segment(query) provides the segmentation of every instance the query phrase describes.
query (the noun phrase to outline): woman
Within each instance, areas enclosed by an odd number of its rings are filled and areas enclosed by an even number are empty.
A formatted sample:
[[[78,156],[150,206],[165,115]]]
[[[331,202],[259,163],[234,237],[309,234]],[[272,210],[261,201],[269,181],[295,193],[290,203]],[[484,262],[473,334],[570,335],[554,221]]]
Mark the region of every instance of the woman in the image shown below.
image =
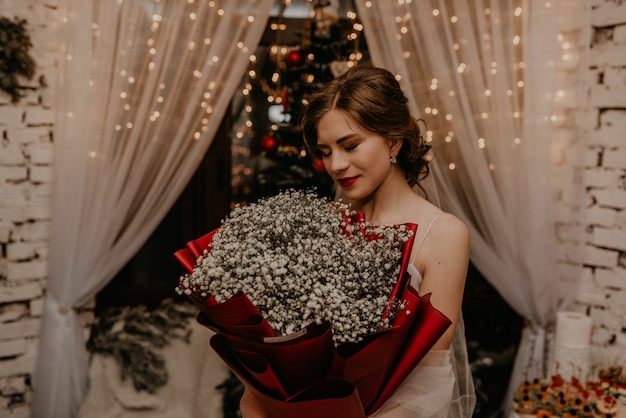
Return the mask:
[[[462,323],[461,308],[469,257],[469,231],[457,217],[444,212],[412,189],[429,174],[427,154],[430,148],[424,141],[417,122],[410,114],[406,98],[397,81],[388,70],[360,64],[329,83],[309,101],[302,123],[306,146],[321,158],[327,171],[337,183],[341,195],[372,224],[390,224],[413,223],[418,225],[409,267],[412,285],[422,294],[432,293],[431,303],[452,321],[451,326],[388,401],[371,416],[390,418],[403,417],[471,417],[475,401],[474,390],[468,365]],[[239,404],[244,418],[266,417],[253,396],[246,390]]]

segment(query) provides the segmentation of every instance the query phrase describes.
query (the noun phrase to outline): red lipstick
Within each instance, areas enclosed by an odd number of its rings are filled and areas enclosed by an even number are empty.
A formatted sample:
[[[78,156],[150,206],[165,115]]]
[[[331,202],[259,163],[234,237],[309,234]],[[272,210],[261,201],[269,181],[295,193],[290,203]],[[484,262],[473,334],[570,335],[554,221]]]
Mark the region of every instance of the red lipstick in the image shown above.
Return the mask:
[[[338,180],[339,184],[343,187],[348,187],[352,185],[358,180],[358,176],[354,176],[356,177],[347,177],[339,179]]]

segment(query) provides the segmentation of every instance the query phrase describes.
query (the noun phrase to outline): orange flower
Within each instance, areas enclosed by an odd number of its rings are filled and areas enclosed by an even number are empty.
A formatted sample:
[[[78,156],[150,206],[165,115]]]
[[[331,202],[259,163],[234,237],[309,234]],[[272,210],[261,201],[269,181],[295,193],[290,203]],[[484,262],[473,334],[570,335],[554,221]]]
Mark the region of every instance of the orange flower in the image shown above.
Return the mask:
[[[536,412],[535,417],[538,418],[551,418],[552,416],[552,412],[549,410],[544,409],[540,409]]]
[[[560,409],[564,409],[567,405],[568,401],[566,397],[564,396],[559,396],[556,401],[557,408]],[[563,393],[561,392],[559,395],[560,395]]]

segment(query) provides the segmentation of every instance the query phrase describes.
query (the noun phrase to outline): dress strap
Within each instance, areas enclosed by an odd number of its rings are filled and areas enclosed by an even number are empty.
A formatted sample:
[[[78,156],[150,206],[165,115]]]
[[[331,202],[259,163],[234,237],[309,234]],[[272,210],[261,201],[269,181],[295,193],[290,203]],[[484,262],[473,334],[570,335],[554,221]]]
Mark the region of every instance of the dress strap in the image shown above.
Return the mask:
[[[434,223],[437,219],[443,212],[440,212],[436,215],[435,215],[428,225],[425,232],[420,241],[417,247],[417,250],[414,255],[410,262],[410,265],[413,265],[416,258],[419,253],[424,242],[425,241],[429,231]]]

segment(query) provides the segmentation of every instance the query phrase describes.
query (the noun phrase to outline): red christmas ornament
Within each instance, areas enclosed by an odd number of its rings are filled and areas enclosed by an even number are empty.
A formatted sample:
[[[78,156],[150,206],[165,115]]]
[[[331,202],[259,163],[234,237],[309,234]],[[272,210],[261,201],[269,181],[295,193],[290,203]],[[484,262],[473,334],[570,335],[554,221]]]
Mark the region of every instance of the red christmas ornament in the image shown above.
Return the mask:
[[[277,140],[271,135],[266,135],[262,138],[261,143],[261,145],[262,149],[269,152],[275,150],[277,146]]]
[[[300,65],[303,63],[304,59],[302,52],[294,49],[287,53],[286,57],[285,58],[286,63],[290,66],[295,66]]]
[[[317,172],[321,174],[325,174],[326,172],[326,170],[322,159],[320,158],[314,158],[312,162],[313,169]]]

